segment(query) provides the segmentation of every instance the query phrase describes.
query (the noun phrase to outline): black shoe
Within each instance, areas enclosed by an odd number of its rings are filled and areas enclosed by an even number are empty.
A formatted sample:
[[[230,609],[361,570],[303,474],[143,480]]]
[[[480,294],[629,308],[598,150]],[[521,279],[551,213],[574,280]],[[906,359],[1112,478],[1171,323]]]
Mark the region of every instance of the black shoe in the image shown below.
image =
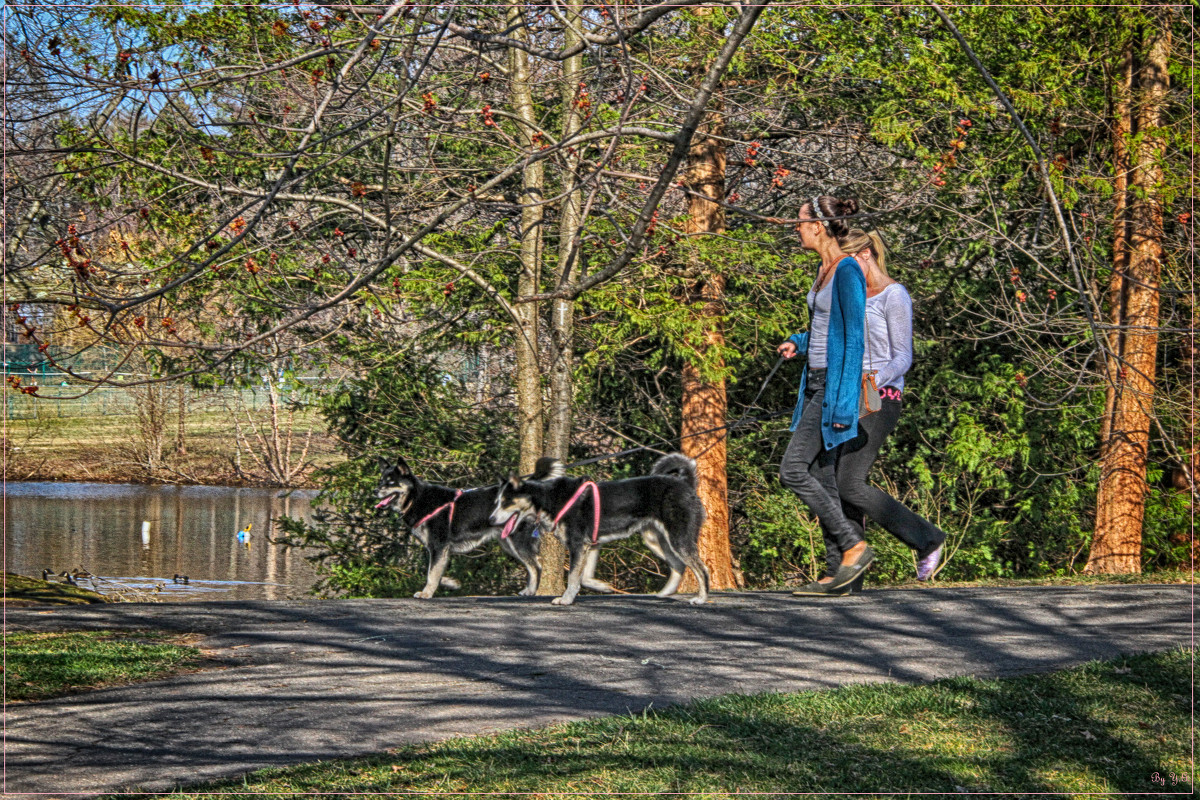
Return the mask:
[[[872,549],[868,544],[853,564],[844,564],[840,566],[835,574],[832,582],[829,586],[831,590],[847,587],[863,575],[865,571],[873,561],[875,556]]]
[[[832,596],[842,596],[850,594],[850,588],[847,586],[837,589],[830,589],[832,583],[822,583],[815,581],[810,583],[798,590],[791,593],[795,596],[813,596],[817,597]]]

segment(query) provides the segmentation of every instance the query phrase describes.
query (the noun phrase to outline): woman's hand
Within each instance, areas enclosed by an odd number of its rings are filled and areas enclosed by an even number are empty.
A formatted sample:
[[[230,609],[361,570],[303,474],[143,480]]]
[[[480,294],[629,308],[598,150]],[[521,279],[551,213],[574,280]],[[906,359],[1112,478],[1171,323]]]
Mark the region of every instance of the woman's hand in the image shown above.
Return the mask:
[[[843,431],[848,430],[849,426],[836,423],[832,423],[832,427],[834,431]]]
[[[786,360],[796,357],[797,349],[794,343],[790,341],[786,341],[777,347],[777,352]]]

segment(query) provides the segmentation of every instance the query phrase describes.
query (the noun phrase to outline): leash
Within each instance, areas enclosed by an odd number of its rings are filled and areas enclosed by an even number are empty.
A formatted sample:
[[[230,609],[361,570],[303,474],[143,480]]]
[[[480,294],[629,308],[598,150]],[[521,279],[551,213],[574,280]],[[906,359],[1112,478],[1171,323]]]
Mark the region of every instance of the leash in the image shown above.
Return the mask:
[[[733,422],[672,439],[660,440],[647,445],[641,445],[616,452],[573,462],[564,466],[564,470],[630,455],[643,451],[655,451],[661,445],[668,445],[681,442],[685,439],[701,436],[725,430],[732,430],[743,425],[774,419],[791,413],[790,409],[762,415],[754,416],[744,415]],[[781,355],[775,363],[752,401],[745,408],[751,408],[755,406],[776,373],[785,360]]]
[[[646,445],[640,445],[615,452],[573,462],[565,465],[564,470],[627,456],[643,451],[657,452],[660,446],[679,443],[686,439],[738,428],[744,425],[771,420],[791,413],[791,410],[783,410],[762,415],[754,416],[744,415],[731,423],[688,434],[677,438],[659,440]],[[781,355],[771,369],[753,399],[745,408],[754,407],[785,360]],[[421,522],[424,522],[441,511],[447,506],[441,506]],[[526,479],[533,477],[531,473],[519,477]],[[453,501],[448,505],[453,507]]]

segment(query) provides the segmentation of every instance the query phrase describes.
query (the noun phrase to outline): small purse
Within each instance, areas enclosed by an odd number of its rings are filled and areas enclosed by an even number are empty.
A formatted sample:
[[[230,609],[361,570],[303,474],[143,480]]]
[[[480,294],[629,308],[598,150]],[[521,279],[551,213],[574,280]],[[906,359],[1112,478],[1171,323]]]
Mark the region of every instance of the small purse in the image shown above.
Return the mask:
[[[861,419],[881,409],[881,397],[875,382],[875,370],[863,373],[858,415]]]
[[[864,310],[864,347],[868,353],[869,364],[872,368],[868,372],[863,372],[858,415],[859,420],[881,409],[881,396],[875,382],[876,372],[873,367],[873,361],[870,356],[870,350],[865,309]]]

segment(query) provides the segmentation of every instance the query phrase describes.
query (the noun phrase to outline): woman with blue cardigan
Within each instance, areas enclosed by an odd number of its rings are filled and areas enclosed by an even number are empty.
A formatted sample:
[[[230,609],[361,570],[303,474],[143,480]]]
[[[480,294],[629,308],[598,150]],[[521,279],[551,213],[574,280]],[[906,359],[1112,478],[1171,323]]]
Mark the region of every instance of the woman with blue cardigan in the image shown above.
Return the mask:
[[[821,255],[821,268],[807,299],[810,312],[810,331],[792,336],[777,349],[786,360],[806,352],[807,357],[791,427],[793,434],[780,467],[781,482],[799,496],[814,513],[841,553],[841,561],[829,583],[813,583],[797,594],[840,594],[863,574],[875,557],[860,531],[845,515],[836,485],[837,447],[857,436],[864,350],[866,287],[863,269],[853,258],[844,255],[838,241],[850,232],[845,217],[857,213],[857,200],[816,195],[800,209],[798,230],[803,248]]]

